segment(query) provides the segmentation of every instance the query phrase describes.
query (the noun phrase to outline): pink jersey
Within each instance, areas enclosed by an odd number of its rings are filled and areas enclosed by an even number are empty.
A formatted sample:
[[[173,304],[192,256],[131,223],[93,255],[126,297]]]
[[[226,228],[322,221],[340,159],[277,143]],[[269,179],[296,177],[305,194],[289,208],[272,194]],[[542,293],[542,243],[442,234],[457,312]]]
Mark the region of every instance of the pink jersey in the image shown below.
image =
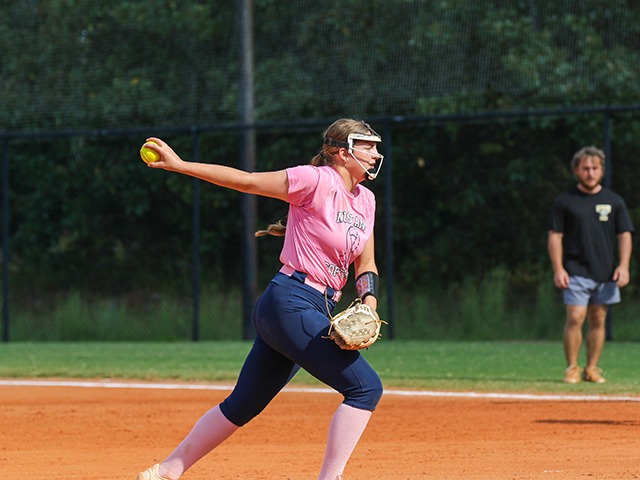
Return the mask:
[[[287,169],[289,188],[287,200],[290,204],[283,248],[280,257],[282,263],[302,272],[307,273],[311,279],[340,291],[347,281],[349,266],[361,253],[373,232],[375,212],[375,195],[363,185],[358,185],[353,193],[347,190],[340,174],[330,166],[315,167],[308,164]]]

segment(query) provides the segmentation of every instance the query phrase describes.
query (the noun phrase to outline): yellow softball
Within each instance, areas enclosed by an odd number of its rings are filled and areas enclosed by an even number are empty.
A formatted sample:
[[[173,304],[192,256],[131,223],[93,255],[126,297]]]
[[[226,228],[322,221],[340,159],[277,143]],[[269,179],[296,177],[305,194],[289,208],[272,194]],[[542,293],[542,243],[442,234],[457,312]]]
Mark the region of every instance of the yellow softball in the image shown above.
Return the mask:
[[[141,147],[140,152],[141,159],[146,163],[150,163],[158,161],[160,158],[159,154],[146,146],[149,143],[156,143],[154,142],[147,142]]]

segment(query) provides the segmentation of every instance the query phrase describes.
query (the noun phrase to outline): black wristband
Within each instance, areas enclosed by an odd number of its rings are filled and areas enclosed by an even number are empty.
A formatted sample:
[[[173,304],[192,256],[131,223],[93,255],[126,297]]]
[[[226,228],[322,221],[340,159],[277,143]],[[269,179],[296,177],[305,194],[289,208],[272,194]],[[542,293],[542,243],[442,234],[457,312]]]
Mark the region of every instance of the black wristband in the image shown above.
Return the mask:
[[[371,295],[378,299],[378,291],[379,277],[376,273],[369,271],[361,274],[357,277],[356,282],[356,287],[357,293],[361,300],[364,300],[367,296]]]

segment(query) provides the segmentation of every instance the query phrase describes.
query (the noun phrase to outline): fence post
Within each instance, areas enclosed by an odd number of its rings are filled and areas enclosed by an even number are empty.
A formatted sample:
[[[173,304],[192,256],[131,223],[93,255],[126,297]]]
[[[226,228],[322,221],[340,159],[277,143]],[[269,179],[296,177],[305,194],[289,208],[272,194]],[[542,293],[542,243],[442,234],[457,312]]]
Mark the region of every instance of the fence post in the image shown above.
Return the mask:
[[[201,232],[200,215],[201,180],[193,178],[193,219],[192,268],[193,313],[192,328],[192,341],[198,341],[200,336],[199,334],[200,318],[200,273],[201,269],[200,248],[200,236]],[[200,138],[197,127],[193,126],[192,131],[193,150],[192,153],[194,163],[200,161]]]
[[[2,313],[3,327],[3,342],[9,342],[9,326],[10,322],[9,313],[9,255],[9,224],[9,160],[8,156],[9,146],[9,141],[7,137],[4,137],[3,142],[2,178],[2,210],[3,214],[2,239],[2,261],[3,297]]]
[[[253,78],[254,57],[253,18],[253,0],[241,0],[237,3],[239,7],[240,51],[239,106],[242,127],[240,145],[240,163],[243,170],[251,172],[255,170],[256,154],[255,105]],[[256,299],[257,254],[254,235],[257,212],[256,200],[254,196],[249,194],[241,194],[241,206],[243,222],[242,232],[243,256],[245,263],[243,274],[243,324],[242,329],[243,339],[251,339],[256,335],[252,320],[253,309]]]
[[[612,183],[612,166],[613,168],[611,145],[611,117],[609,111],[604,111],[603,132],[603,148],[606,159],[606,164],[604,182],[604,187],[611,189]],[[605,340],[609,341],[613,339],[613,332],[612,323],[613,321],[612,308],[611,304],[607,309],[607,313],[605,323]]]
[[[387,121],[384,128],[384,157],[387,162],[385,170],[385,179],[386,183],[385,194],[385,217],[386,273],[387,295],[387,311],[388,333],[389,340],[394,338],[394,271],[393,226],[393,185],[392,170],[393,166],[392,157],[392,145],[391,130],[389,122]]]
[[[603,148],[606,158],[606,164],[604,182],[604,186],[607,188],[611,188],[612,184],[612,167],[611,134],[611,117],[609,112],[605,110],[604,114],[603,131]]]

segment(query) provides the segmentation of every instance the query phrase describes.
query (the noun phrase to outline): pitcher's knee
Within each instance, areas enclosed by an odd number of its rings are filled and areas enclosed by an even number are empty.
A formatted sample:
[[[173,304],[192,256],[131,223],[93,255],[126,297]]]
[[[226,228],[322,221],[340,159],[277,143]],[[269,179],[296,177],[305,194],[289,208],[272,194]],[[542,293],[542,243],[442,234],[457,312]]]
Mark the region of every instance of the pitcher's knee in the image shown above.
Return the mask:
[[[236,395],[232,392],[220,405],[220,409],[223,414],[229,421],[237,426],[242,427],[262,412],[266,405],[262,403],[259,404],[253,401],[254,397],[243,397]]]
[[[383,393],[383,387],[380,378],[377,376],[369,378],[367,384],[362,384],[345,392],[342,392],[345,397],[343,403],[356,408],[373,411],[379,402]]]

